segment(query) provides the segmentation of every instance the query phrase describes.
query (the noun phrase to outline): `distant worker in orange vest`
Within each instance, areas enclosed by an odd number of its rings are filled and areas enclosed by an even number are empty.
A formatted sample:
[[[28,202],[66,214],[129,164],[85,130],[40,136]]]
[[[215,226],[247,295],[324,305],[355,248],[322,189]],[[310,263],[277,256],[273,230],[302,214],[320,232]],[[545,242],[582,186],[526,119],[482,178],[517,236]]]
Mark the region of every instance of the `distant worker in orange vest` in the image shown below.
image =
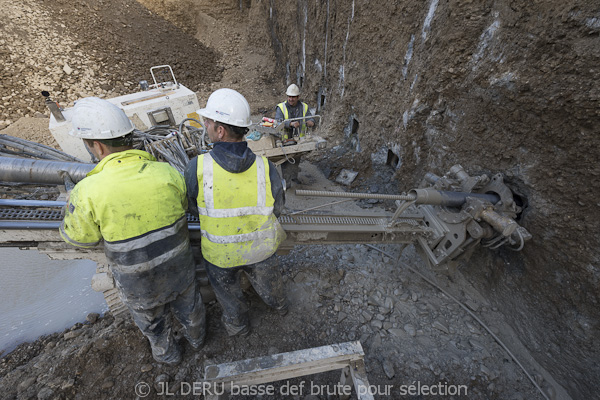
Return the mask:
[[[313,118],[301,119],[290,121],[290,119],[311,117],[312,115],[307,104],[303,102],[299,101],[300,91],[297,85],[292,84],[286,89],[287,101],[277,105],[275,119],[278,121],[284,121],[284,133],[282,138],[284,145],[295,144],[294,136],[304,137],[307,131],[307,127],[315,127],[315,121]]]

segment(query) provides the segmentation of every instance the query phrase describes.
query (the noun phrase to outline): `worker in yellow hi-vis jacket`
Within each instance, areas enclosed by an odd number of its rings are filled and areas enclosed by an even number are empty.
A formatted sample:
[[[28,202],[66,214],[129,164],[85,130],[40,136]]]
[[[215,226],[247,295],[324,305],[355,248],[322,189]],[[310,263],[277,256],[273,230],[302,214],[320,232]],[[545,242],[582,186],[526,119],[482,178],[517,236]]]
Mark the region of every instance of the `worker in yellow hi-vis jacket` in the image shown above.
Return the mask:
[[[312,117],[312,114],[307,104],[303,102],[299,101],[300,91],[297,85],[292,84],[286,89],[287,101],[277,104],[276,111],[275,120],[280,121],[284,121],[284,133],[282,138],[285,144],[295,144],[294,136],[297,136],[301,138],[305,136],[307,132],[307,127],[315,127],[315,121]],[[287,119],[303,118],[306,117],[305,119],[290,121]]]
[[[195,277],[195,264],[190,246],[186,215],[187,204],[185,180],[170,164],[157,162],[155,158],[146,152],[132,149],[132,124],[123,111],[107,101],[91,97],[77,101],[73,111],[71,135],[83,139],[86,147],[100,162],[71,191],[60,230],[62,238],[72,245],[85,248],[96,246],[103,240],[105,253],[122,300],[129,309],[137,325],[150,342],[155,360],[170,364],[180,363],[182,356],[180,346],[173,340],[171,312],[183,326],[183,334],[195,350],[201,347],[205,336],[205,309]]]
[[[220,89],[210,95],[206,107],[198,111],[204,119],[205,129],[214,146],[210,152],[194,158],[186,168],[185,175],[191,212],[199,216],[202,237],[201,246],[208,278],[223,309],[222,320],[230,336],[250,333],[248,307],[240,286],[240,273],[245,272],[255,290],[264,301],[283,315],[287,313],[287,309],[282,280],[273,255],[286,235],[277,219],[283,206],[283,188],[281,179],[273,164],[264,157],[256,156],[248,147],[244,137],[250,125],[250,108],[245,98],[239,93],[230,89]]]

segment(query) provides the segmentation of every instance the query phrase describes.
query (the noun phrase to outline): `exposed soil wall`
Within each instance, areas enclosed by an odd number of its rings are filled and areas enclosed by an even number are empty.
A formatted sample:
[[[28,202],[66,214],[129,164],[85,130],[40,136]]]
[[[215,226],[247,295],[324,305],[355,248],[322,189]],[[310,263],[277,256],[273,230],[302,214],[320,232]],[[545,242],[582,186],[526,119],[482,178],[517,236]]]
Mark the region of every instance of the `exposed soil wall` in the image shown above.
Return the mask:
[[[600,288],[597,191],[600,117],[598,79],[600,75],[600,10],[590,2],[468,1],[399,1],[382,4],[359,0],[309,2],[300,0],[292,3],[281,1],[254,1],[252,7],[262,8],[281,75],[281,87],[290,82],[301,84],[305,99],[312,103],[323,102],[323,113],[334,138],[340,139],[351,115],[360,123],[357,136],[347,148],[346,166],[351,168],[356,159],[366,160],[383,146],[394,151],[401,159],[396,175],[404,189],[412,187],[428,170],[442,175],[453,163],[461,163],[472,175],[480,171],[505,172],[506,180],[529,201],[520,221],[534,236],[521,254],[482,252],[461,269],[509,318],[513,327],[536,357],[575,398],[590,398],[600,371],[597,364],[600,348],[593,338],[599,334],[598,294]]]

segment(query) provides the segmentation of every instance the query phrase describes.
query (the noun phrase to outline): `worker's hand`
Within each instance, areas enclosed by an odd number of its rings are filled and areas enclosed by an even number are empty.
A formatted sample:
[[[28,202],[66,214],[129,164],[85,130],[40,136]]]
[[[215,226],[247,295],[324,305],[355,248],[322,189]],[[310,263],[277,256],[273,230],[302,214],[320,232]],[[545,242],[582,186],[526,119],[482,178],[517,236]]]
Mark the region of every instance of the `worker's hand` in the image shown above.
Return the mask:
[[[67,171],[60,171],[59,174],[64,181],[65,186],[67,193],[71,193],[69,192],[74,188],[75,184],[70,176]]]
[[[300,126],[300,122],[298,121],[294,121],[290,123],[290,126],[294,128],[299,128]]]
[[[314,127],[315,125],[314,121],[310,120],[306,122],[306,125],[309,127]]]

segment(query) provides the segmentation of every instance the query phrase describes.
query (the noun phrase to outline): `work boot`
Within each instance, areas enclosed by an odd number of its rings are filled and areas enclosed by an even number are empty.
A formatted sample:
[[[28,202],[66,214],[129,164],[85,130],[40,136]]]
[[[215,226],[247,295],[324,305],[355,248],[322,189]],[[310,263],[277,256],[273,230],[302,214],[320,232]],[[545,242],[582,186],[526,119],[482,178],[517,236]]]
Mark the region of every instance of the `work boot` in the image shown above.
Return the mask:
[[[170,366],[176,366],[180,364],[182,360],[182,352],[180,346],[175,341],[172,346],[171,346],[166,354],[158,356],[153,352],[153,357],[157,362],[164,363]]]
[[[289,309],[287,305],[284,305],[284,306],[277,308],[276,309],[279,315],[283,317],[284,316],[288,314]]]
[[[232,337],[233,336],[248,336],[250,333],[250,327],[249,325],[237,326],[230,324],[224,322],[228,336]]]
[[[203,346],[205,337],[203,336],[202,338],[195,340],[187,339],[192,348],[196,351],[200,350]]]
[[[250,327],[247,325],[244,326],[238,329],[240,330],[234,331],[228,330],[229,336],[243,336],[245,337],[249,335],[251,330],[250,331]]]
[[[172,360],[168,361],[161,361],[164,363],[170,366],[176,367],[177,366],[182,362],[183,357],[181,352],[180,351],[177,355],[177,357]]]
[[[250,330],[249,326],[245,326],[238,334],[238,335],[246,337],[249,336],[250,332]]]

